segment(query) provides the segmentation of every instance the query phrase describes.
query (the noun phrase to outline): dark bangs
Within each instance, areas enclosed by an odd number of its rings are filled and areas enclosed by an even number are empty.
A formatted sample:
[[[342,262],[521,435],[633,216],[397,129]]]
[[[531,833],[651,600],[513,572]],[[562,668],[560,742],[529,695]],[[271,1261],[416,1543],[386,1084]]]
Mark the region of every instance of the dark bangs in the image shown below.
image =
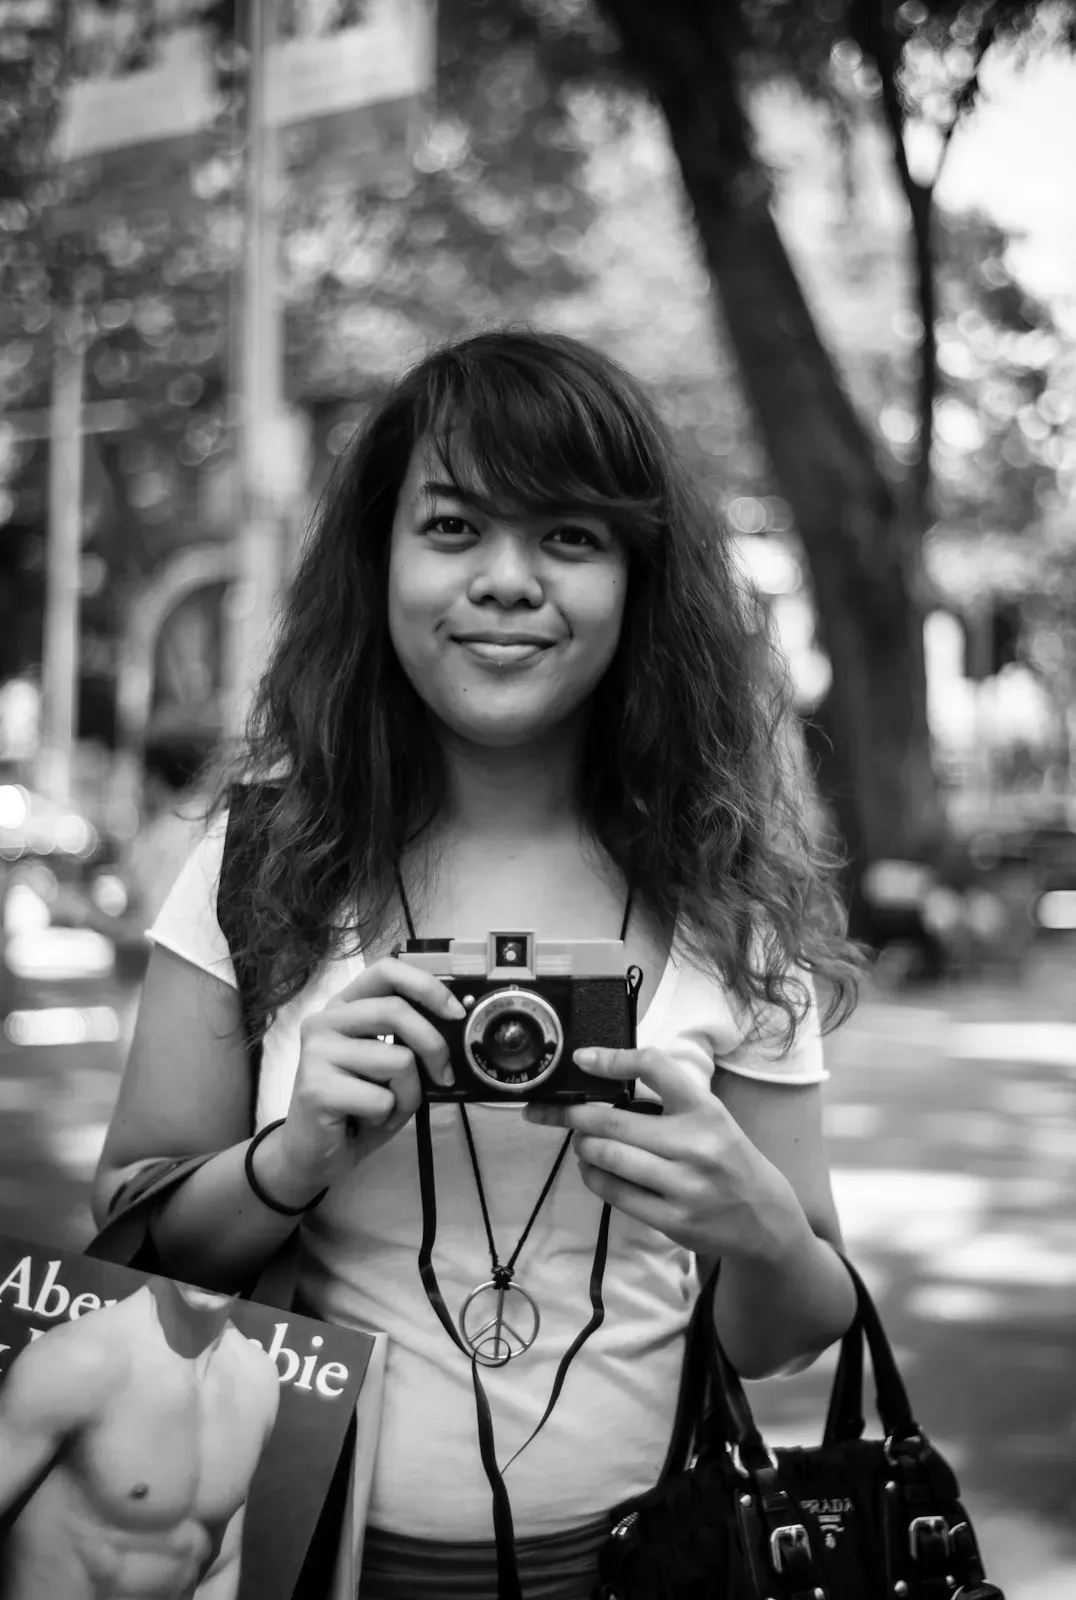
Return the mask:
[[[432,356],[422,363],[423,388],[414,405],[415,437],[431,441],[451,481],[485,512],[541,514],[586,513],[605,518],[633,549],[650,550],[669,516],[670,493],[661,428],[644,393],[608,359],[565,339],[501,333],[494,338],[480,335]]]

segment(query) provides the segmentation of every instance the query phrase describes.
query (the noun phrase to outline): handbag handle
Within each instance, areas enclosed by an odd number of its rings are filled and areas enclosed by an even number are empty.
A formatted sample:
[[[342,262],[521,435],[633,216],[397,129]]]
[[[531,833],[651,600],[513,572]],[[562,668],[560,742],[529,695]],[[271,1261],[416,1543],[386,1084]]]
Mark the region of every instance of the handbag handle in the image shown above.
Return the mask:
[[[700,1433],[711,1450],[716,1445],[722,1450],[734,1450],[740,1463],[751,1471],[759,1471],[770,1463],[771,1453],[759,1430],[740,1380],[724,1352],[712,1317],[712,1303],[720,1268],[719,1261],[702,1289],[695,1310],[690,1338],[702,1343],[701,1371],[702,1388],[694,1407]]]
[[[860,1275],[843,1254],[842,1260],[853,1281],[857,1297],[857,1316],[843,1340],[826,1423],[825,1444],[860,1437],[863,1427],[863,1341],[869,1350],[876,1395],[876,1408],[887,1438],[904,1438],[917,1436],[919,1429],[889,1341],[874,1303]]]
[[[883,1325],[864,1283],[845,1256],[840,1256],[852,1280],[857,1299],[857,1314],[844,1338],[826,1422],[825,1445],[862,1435],[863,1341],[870,1352],[879,1417],[888,1439],[903,1439],[920,1435]],[[709,1408],[705,1420],[711,1444],[733,1451],[744,1468],[754,1473],[772,1462],[774,1458],[756,1424],[741,1381],[725,1353],[709,1317]],[[712,1294],[717,1270],[702,1293]]]
[[[863,1413],[863,1347],[862,1330],[857,1307],[856,1319],[843,1340],[829,1402],[823,1436],[823,1446],[846,1440],[859,1440],[862,1436],[867,1422]]]
[[[154,1246],[150,1230],[154,1211],[216,1152],[180,1158],[163,1158],[149,1161],[115,1193],[104,1226],[85,1249],[85,1255],[157,1276],[175,1276],[165,1271]],[[291,1308],[297,1281],[299,1231],[297,1227],[239,1291],[243,1299],[286,1310]]]

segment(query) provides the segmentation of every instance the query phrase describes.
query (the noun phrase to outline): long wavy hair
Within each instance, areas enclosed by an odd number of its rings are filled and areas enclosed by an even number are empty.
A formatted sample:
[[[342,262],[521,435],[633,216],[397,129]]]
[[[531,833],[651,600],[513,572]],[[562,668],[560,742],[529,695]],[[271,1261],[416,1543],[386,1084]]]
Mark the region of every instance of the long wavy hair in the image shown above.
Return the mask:
[[[437,816],[447,790],[443,759],[424,706],[398,663],[388,629],[387,582],[390,536],[398,495],[416,444],[432,442],[453,482],[497,506],[525,512],[586,511],[609,519],[629,552],[627,597],[619,646],[594,698],[577,794],[589,831],[664,927],[676,923],[678,945],[725,984],[755,1033],[776,1031],[786,1050],[811,1004],[804,973],[818,980],[824,1029],[841,1022],[855,1005],[859,951],[846,939],[833,860],[823,855],[806,824],[804,784],[794,753],[787,688],[767,646],[759,609],[737,574],[727,531],[700,494],[646,393],[618,364],[574,338],[507,327],[437,347],[402,376],[367,416],[335,468],[314,516],[284,608],[272,656],[256,691],[241,752],[221,774],[213,809],[233,808],[233,842],[217,912],[244,935],[241,957],[255,975],[248,1022],[255,1038],[333,952],[359,947],[382,923],[394,894],[394,862]]]

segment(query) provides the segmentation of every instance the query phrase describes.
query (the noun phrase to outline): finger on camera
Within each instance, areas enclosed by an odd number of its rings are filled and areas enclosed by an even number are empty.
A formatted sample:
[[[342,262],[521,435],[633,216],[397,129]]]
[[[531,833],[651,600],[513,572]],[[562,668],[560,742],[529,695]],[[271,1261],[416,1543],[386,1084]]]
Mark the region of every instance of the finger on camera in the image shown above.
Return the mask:
[[[408,1081],[407,1073],[398,1079],[379,1080],[372,1076],[364,1077],[342,1065],[328,1060],[322,1060],[313,1064],[310,1072],[297,1078],[293,1092],[289,1116],[304,1121],[312,1114],[319,1120],[327,1115],[330,1119],[353,1118],[381,1120],[393,1110],[397,1100],[395,1084]]]
[[[389,1120],[389,1125],[395,1128],[400,1127],[416,1113],[421,1105],[424,1097],[422,1086],[417,1073],[411,1075],[407,1075],[393,1082],[393,1091],[395,1098],[395,1110]]]
[[[396,995],[385,995],[372,998],[354,1000],[326,1011],[322,1019],[324,1025],[343,1035],[356,1039],[370,1039],[386,1035],[407,1046],[421,1058],[435,1077],[442,1078],[448,1061],[448,1047],[443,1035],[404,998]]]
[[[372,1126],[379,1126],[388,1121],[398,1109],[399,1099],[393,1088],[385,1084],[367,1079],[341,1074],[333,1096],[333,1109],[336,1113]]]
[[[334,997],[334,1001],[343,1003],[380,996],[400,995],[425,1007],[435,1014],[460,1016],[456,1001],[441,979],[396,957],[383,957],[360,973]]]
[[[352,1076],[385,1083],[393,1082],[410,1073],[418,1073],[414,1050],[403,1044],[376,1039],[356,1038],[337,1033],[325,1041],[321,1059],[331,1068],[338,1068]]]
[[[411,1060],[408,1068],[390,1079],[383,1080],[375,1086],[388,1090],[394,1098],[396,1115],[392,1119],[397,1123],[407,1120],[419,1107],[423,1099],[423,1090],[418,1070],[410,1051]]]

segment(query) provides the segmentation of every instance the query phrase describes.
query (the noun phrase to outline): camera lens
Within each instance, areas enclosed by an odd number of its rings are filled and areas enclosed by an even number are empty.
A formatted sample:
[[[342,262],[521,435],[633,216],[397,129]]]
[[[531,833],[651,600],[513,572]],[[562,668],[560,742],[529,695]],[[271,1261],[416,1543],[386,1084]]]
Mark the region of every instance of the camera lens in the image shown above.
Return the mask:
[[[534,1019],[520,1012],[507,1012],[493,1018],[482,1034],[482,1048],[487,1061],[494,1070],[506,1073],[519,1073],[531,1071],[539,1064],[544,1053],[546,1043],[543,1031]]]
[[[545,998],[533,991],[510,985],[492,991],[477,1001],[464,1026],[463,1045],[466,1056],[478,1076],[501,1093],[520,1094],[545,1081],[559,1062],[564,1042],[562,1027],[557,1013]]]

